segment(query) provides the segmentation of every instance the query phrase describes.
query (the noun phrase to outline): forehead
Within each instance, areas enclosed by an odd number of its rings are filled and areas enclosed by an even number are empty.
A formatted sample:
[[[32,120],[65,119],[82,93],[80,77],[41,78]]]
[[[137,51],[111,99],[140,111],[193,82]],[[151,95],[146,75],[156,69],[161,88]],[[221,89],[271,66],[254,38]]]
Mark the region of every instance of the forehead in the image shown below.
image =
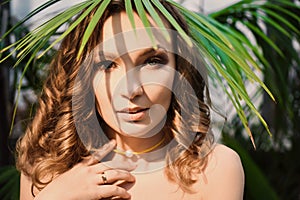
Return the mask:
[[[169,25],[164,19],[165,29],[158,27],[151,17],[147,14],[148,20],[151,25],[150,27],[145,28],[144,25],[138,15],[134,12],[135,29],[133,28],[129,19],[125,12],[121,12],[113,15],[108,18],[105,22],[103,26],[102,42],[99,46],[100,50],[102,51],[119,55],[138,50],[157,46],[161,46],[167,50],[172,51],[173,50],[172,39],[172,30],[168,29]]]

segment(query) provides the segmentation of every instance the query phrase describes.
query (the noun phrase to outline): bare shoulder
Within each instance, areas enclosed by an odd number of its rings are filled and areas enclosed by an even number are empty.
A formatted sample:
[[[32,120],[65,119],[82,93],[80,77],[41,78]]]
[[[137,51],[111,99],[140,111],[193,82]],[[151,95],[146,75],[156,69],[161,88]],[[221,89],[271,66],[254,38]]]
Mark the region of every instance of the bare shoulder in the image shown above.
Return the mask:
[[[244,183],[244,173],[243,168],[240,157],[235,151],[224,145],[220,144],[216,144],[208,156],[207,165],[204,171],[201,175],[199,181],[201,186],[202,192],[205,197],[204,199],[212,200],[216,199],[231,200],[239,200],[243,199]]]
[[[40,191],[36,188],[38,187],[33,186],[33,183],[31,178],[27,176],[22,172],[21,171],[20,182],[20,200],[34,200],[37,195],[38,195]],[[49,181],[46,179],[42,179],[42,181]]]
[[[235,165],[239,165],[235,167],[237,167],[240,166],[241,162],[239,155],[233,150],[230,148],[222,144],[216,144],[214,148],[212,150],[209,156],[211,160],[212,159],[218,158],[218,162],[223,162],[219,164],[231,165],[233,166]]]
[[[220,144],[216,144],[208,156],[208,162],[205,171],[206,174],[212,177],[219,178],[243,178],[244,175],[243,168],[240,157],[239,156],[235,151],[228,147],[224,145]]]
[[[30,178],[24,175],[25,174],[21,172],[20,181],[20,200],[33,200],[34,198],[31,193],[32,182]]]

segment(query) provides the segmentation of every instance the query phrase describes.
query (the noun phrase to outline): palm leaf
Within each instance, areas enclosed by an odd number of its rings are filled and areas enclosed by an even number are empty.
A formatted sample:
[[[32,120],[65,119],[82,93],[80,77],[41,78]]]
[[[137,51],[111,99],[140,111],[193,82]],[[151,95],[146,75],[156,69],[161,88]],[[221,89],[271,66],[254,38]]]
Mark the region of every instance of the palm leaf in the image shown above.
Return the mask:
[[[216,45],[216,47],[222,49],[220,50],[218,56],[222,52],[226,53],[227,54],[222,54],[224,65],[228,67],[232,66],[233,62],[231,61],[234,60],[238,65],[237,64],[235,68],[236,69],[242,68],[247,75],[250,80],[253,80],[259,83],[270,95],[273,98],[272,94],[270,92],[262,82],[252,71],[247,64],[226,46],[221,43],[211,36],[205,33],[201,33],[205,37],[210,41],[214,43],[210,45]],[[238,80],[238,77],[236,71],[230,70],[229,69],[225,70],[219,65],[220,63],[217,64],[215,61],[213,66],[218,67],[218,72],[222,72],[222,76],[226,79],[229,85],[233,88],[232,90],[236,91],[238,94],[252,110],[257,116],[265,127],[269,134],[271,135],[271,134],[267,125],[267,124],[258,111],[252,103],[249,96],[246,91],[246,90],[241,82],[241,79]],[[252,137],[251,134],[250,130],[248,129],[247,120],[243,117],[241,119],[250,137]],[[236,107],[237,112],[240,113],[241,108],[242,108],[240,104],[238,103],[238,107]],[[234,101],[238,102],[238,98]],[[205,55],[209,57],[205,52],[204,53]],[[195,26],[196,29],[199,26]],[[198,42],[200,41],[196,39]],[[201,30],[196,30],[199,31]]]
[[[143,0],[144,5],[151,16],[156,23],[157,23],[158,27],[160,27],[164,35],[165,39],[169,42],[171,41],[171,37],[169,35],[167,31],[165,31],[165,27],[166,28],[164,23],[163,22],[161,18],[156,11],[149,0]]]
[[[297,21],[299,22],[300,21],[300,17],[295,14],[294,13],[289,11],[289,10],[283,8],[277,5],[272,3],[266,2],[265,5],[266,8],[272,8],[278,12],[282,13],[293,18]],[[293,3],[292,8],[294,5]]]
[[[257,34],[267,42],[271,47],[277,51],[277,53],[281,55],[282,57],[283,55],[283,54],[277,45],[269,38],[268,37],[263,31],[256,26],[248,22],[244,22],[245,25],[251,30]]]
[[[242,123],[246,129],[247,132],[251,140],[254,147],[255,147],[255,145],[252,134],[248,126],[248,121],[244,110],[241,104],[240,103],[240,98],[237,97],[241,94],[241,96],[249,99],[250,104],[252,104],[245,90],[245,88],[240,88],[240,85],[236,83],[235,79],[231,78],[230,79],[231,75],[228,70],[225,70],[223,66],[219,61],[218,55],[215,53],[215,49],[211,48],[208,48],[208,49],[210,53],[205,56],[210,59],[212,66],[215,68],[211,69],[209,66],[208,68],[210,75],[215,80],[219,81],[220,85],[228,96],[236,110],[238,115],[240,118]],[[212,46],[209,41],[197,32],[196,32],[200,36],[195,38],[199,44],[204,47],[210,47]],[[229,93],[228,88],[224,87],[222,82],[221,77],[225,79],[229,85],[230,91]],[[262,122],[268,131],[268,127],[266,123],[260,115]],[[259,113],[253,105],[250,105],[251,108],[255,110],[255,113]],[[238,92],[239,95],[237,95]],[[271,134],[270,131],[269,134]]]
[[[152,0],[152,2],[157,8],[164,16],[174,28],[178,31],[179,35],[180,35],[184,38],[188,45],[192,46],[192,42],[188,35],[185,32],[180,26],[174,18],[166,9],[160,2],[159,0]],[[173,1],[168,1],[171,2]]]
[[[94,7],[94,5],[98,5],[101,2],[101,3],[90,22],[83,36],[82,42],[78,53],[78,57],[80,56],[88,40],[97,24],[103,13],[110,2],[110,0],[103,0],[102,3],[101,0],[97,0],[99,1],[95,1],[95,3],[89,8],[93,9]]]
[[[2,39],[6,37],[10,34],[16,29],[22,25],[31,18],[47,8],[51,6],[60,1],[62,0],[50,0],[46,2],[45,3],[34,10],[27,15],[15,25],[10,29],[6,32],[4,34],[1,38],[0,41],[0,43]]]
[[[133,28],[135,29],[136,25],[135,27],[134,15],[133,14],[134,12],[132,8],[132,4],[131,1],[125,1],[125,9],[129,19]]]
[[[141,0],[136,0],[135,2],[134,0],[137,12],[140,17],[141,20],[145,27],[150,27],[150,23],[147,17],[146,12],[143,5]],[[149,36],[154,47],[156,48],[155,39],[154,41],[154,36],[151,30],[147,28],[146,30]]]
[[[2,49],[1,52],[2,53],[8,50],[12,47],[15,46],[14,50],[6,57],[0,61],[1,63],[10,56],[11,56],[16,52],[20,51],[16,57],[21,57],[16,64],[20,63],[25,57],[35,50],[37,43],[45,38],[50,38],[57,30],[59,28],[82,10],[87,7],[90,3],[86,1],[85,3],[81,3],[74,6],[59,14],[46,22],[31,32],[26,35],[25,37],[11,45],[7,48]],[[79,23],[88,13],[85,13],[73,23],[73,26],[71,26],[57,39],[43,52],[39,55],[42,56],[46,52],[50,50],[53,46],[65,37],[70,31],[76,27]],[[33,57],[38,56],[35,54],[30,55]],[[29,14],[29,16],[33,16],[33,14]],[[39,7],[44,7],[44,4]],[[96,6],[97,4],[93,5]],[[36,9],[39,10],[39,8]]]
[[[262,15],[258,13],[251,13],[258,18],[261,18],[261,20],[265,21],[265,22],[274,27],[278,30],[285,35],[289,37],[291,37],[291,34],[280,26],[279,24],[272,19],[264,15]]]
[[[253,72],[253,68],[260,70],[262,65],[269,66],[267,62],[257,46],[253,44],[235,27],[228,26],[217,21],[220,16],[232,14],[233,21],[242,21],[254,34],[258,35],[274,49],[281,54],[280,48],[275,45],[257,25],[255,20],[258,18],[274,27],[284,35],[300,34],[298,29],[288,21],[281,17],[279,13],[284,13],[299,21],[299,17],[294,14],[290,14],[286,8],[274,5],[261,1],[241,1],[213,14],[207,16],[195,13],[170,0],[165,0],[178,8],[180,12],[184,15],[193,33],[193,38],[198,44],[199,49],[203,55],[207,58],[214,68],[209,70],[210,76],[214,78],[224,78],[229,86],[230,93],[224,88],[230,98],[248,133],[252,137],[249,129],[246,115],[241,104],[243,102],[255,113],[269,133],[268,126],[258,111],[253,104],[244,85],[245,79],[259,84],[269,95],[274,101],[274,98],[270,91],[265,85],[259,77]],[[0,62],[17,53],[18,60],[16,66],[30,54],[29,63],[42,56],[56,44],[59,42],[77,26],[92,10],[97,9],[84,34],[81,45],[77,56],[80,56],[90,36],[110,1],[111,0],[89,0],[84,2],[77,4],[62,12],[29,33],[22,39],[2,49],[1,53],[6,52],[13,48]],[[177,31],[184,40],[191,46],[193,42],[159,0],[138,0],[133,1],[138,14],[143,22],[144,26],[149,27],[149,22],[146,14],[146,10],[161,29],[165,26],[158,14],[159,11]],[[29,14],[21,21],[1,38],[8,36],[10,32],[44,9],[58,2],[60,0],[50,0],[45,3]],[[41,53],[40,52],[52,35],[56,33],[61,26],[68,24],[73,17],[78,15],[80,12],[81,14],[64,32]],[[127,0],[125,3],[126,12],[133,27],[135,27],[132,1]],[[283,0],[278,0],[282,6],[299,9],[299,6]],[[280,23],[284,24],[292,30],[289,32],[280,27]],[[148,34],[152,37],[152,33],[148,30]],[[28,63],[24,70],[30,65]],[[254,54],[255,58],[251,58]]]
[[[234,44],[235,47],[239,46],[240,48],[244,48],[244,51],[240,51],[240,53],[247,54],[248,54],[247,58],[251,60],[250,61],[252,65],[256,70],[261,71],[262,68],[261,68],[257,62],[258,61],[254,61],[253,57],[250,55],[249,54],[249,50],[253,53],[254,53],[257,59],[265,66],[269,66],[269,64],[262,54],[261,52],[260,54],[258,47],[252,44],[247,37],[236,29],[223,24],[222,24],[214,19],[209,17],[206,17],[207,20],[212,24],[220,29],[223,33],[227,35],[227,37],[231,37],[233,39],[229,39],[236,44]],[[245,48],[247,47],[248,49]]]
[[[297,34],[299,34],[300,33],[298,29],[295,27],[288,21],[282,17],[278,14],[274,12],[271,10],[264,8],[263,11],[267,13],[269,15],[273,17],[287,26],[293,31]]]

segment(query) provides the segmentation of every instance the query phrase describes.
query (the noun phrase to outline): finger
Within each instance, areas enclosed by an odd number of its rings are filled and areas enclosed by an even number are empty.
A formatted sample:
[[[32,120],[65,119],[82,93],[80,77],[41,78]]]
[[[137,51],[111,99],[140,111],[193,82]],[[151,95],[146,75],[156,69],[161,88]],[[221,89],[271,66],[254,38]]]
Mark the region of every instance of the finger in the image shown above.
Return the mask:
[[[114,149],[116,145],[116,141],[114,140],[110,140],[110,141],[101,147],[91,155],[91,157],[88,162],[89,165],[92,165],[99,162],[100,161],[110,152]]]
[[[135,182],[135,178],[130,172],[122,170],[108,170],[101,174],[100,175],[99,180],[99,184],[108,184],[117,182],[115,181]]]
[[[98,199],[106,198],[111,197],[115,197],[117,196],[124,199],[130,199],[131,196],[125,189],[115,185],[102,185],[98,187],[97,195],[96,195]]]

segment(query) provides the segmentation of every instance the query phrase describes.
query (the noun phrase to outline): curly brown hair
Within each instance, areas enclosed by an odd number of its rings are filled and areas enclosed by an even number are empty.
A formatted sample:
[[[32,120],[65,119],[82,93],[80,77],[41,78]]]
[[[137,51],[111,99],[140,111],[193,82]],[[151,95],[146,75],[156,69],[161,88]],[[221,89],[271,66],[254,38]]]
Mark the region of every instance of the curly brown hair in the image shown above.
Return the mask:
[[[77,58],[84,32],[96,10],[93,11],[71,32],[63,40],[57,53],[49,68],[49,74],[44,84],[42,93],[39,99],[39,106],[33,120],[27,129],[25,134],[19,141],[17,147],[17,166],[20,171],[32,179],[33,185],[41,190],[56,176],[65,172],[81,161],[85,157],[90,156],[90,150],[82,142],[77,132],[74,115],[84,108],[84,112],[79,112],[87,122],[94,111],[95,103],[90,81],[82,80],[82,84],[75,84],[75,80],[83,63],[88,61],[88,55],[101,41],[101,33],[104,22],[109,16],[125,10],[124,0],[112,0],[100,19],[81,56]],[[195,55],[195,47],[188,47],[182,39],[178,39],[175,45],[179,52],[188,52],[189,58],[175,55],[176,63],[176,69],[179,74],[173,88],[180,95],[181,102],[173,95],[167,115],[167,122],[165,126],[169,131],[178,144],[168,154],[167,158],[168,166],[165,171],[169,179],[176,182],[184,191],[193,192],[188,188],[196,181],[191,178],[193,173],[200,173],[206,162],[205,155],[213,142],[213,137],[210,131],[210,110],[204,99],[206,86],[205,80],[198,71],[205,69],[204,63],[199,55]],[[188,27],[184,19],[176,8],[166,1],[160,1],[172,15],[189,36]],[[187,91],[183,79],[187,80],[196,93],[192,94]],[[83,98],[75,100],[71,98],[74,93],[80,94]],[[84,127],[86,132],[93,131],[88,127]],[[92,73],[92,69],[86,68],[88,74]],[[100,116],[97,123],[103,123]],[[193,137],[191,145],[189,140]]]

